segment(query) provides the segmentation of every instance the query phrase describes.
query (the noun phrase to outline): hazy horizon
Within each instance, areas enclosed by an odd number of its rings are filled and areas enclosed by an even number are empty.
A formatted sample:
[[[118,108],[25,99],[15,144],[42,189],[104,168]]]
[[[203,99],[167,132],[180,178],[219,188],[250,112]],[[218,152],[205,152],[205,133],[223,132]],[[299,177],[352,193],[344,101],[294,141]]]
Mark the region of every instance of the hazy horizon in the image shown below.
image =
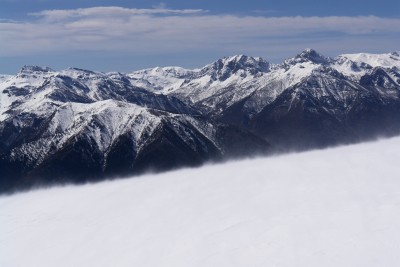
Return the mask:
[[[273,63],[277,63],[307,47],[312,48],[327,56],[356,52],[385,53],[399,50],[400,36],[400,18],[396,10],[400,10],[400,2],[392,0],[384,1],[364,1],[362,5],[354,4],[341,0],[334,3],[323,3],[290,1],[285,3],[256,1],[241,3],[226,1],[194,1],[170,0],[161,2],[155,1],[69,1],[65,4],[61,1],[34,0],[29,2],[17,0],[11,1],[3,1],[0,13],[0,73],[15,74],[22,65],[50,66],[57,70],[72,67],[102,71],[120,71],[124,72],[156,66],[179,66],[187,68],[195,68],[206,64],[220,57],[241,54],[252,56],[260,56]]]
[[[149,68],[145,68],[133,69],[128,71],[114,70],[107,71],[103,71],[96,69],[85,69],[86,70],[108,73],[109,72],[116,72],[127,73],[132,72],[159,67],[163,68],[164,67],[181,67],[186,69],[191,70],[199,69],[218,60],[223,58],[236,56],[241,54],[236,54],[238,55],[228,55],[222,56],[211,61],[201,66],[189,67],[185,67],[177,65],[154,66],[150,66]],[[304,48],[304,49],[297,52],[297,53],[290,56],[285,57],[282,61],[276,62],[269,61],[266,57],[254,55],[246,55],[244,56],[255,57],[260,57],[272,64],[281,64],[285,60],[293,57],[305,50],[308,49],[314,49],[312,48]],[[0,73],[0,75],[13,75],[17,74],[19,70],[25,66],[37,66],[45,68],[46,67],[50,68],[55,71],[61,71],[65,69],[62,69],[56,69],[51,66],[43,65],[35,65],[23,64],[25,65],[21,65],[19,69],[14,73]],[[367,53],[370,54],[384,54],[393,53],[395,52],[400,53],[400,51],[385,51],[387,52],[379,53]],[[350,53],[342,53],[344,54],[333,55],[329,55],[321,54],[324,56],[332,58],[345,54],[352,54]],[[71,68],[83,69],[77,66],[69,66],[65,68],[66,69]],[[361,53],[366,53],[364,52],[358,52]],[[316,50],[318,53],[320,52]],[[359,53],[354,53],[357,54]]]

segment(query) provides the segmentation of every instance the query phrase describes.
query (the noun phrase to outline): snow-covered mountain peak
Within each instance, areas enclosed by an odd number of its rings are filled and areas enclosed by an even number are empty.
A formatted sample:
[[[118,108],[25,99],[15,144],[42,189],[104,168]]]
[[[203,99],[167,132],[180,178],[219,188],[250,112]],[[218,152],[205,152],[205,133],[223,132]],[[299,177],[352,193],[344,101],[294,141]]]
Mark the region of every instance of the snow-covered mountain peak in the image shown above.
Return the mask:
[[[329,58],[322,55],[315,50],[310,48],[307,48],[299,54],[292,58],[290,58],[284,61],[284,64],[289,65],[294,65],[299,63],[310,62],[316,64],[323,64],[321,65],[329,64],[332,60]]]
[[[214,62],[203,67],[204,68],[190,70],[178,67],[159,67],[134,72],[128,75],[131,79],[131,83],[135,86],[145,88],[155,92],[168,94],[180,90],[180,93],[189,94],[194,90],[200,90],[207,94],[213,94],[213,90],[208,91],[203,89],[209,87],[214,89],[225,87],[231,84],[241,84],[257,77],[260,77],[270,71],[270,64],[265,60],[259,57],[253,57],[242,55],[235,55],[237,56],[226,57],[219,59]]]
[[[262,63],[269,63],[260,57],[254,57],[241,54],[238,55],[236,55],[228,57],[224,57],[222,60],[225,62],[237,62],[243,65],[251,65]]]
[[[39,73],[43,73],[54,72],[54,70],[48,67],[44,67],[33,65],[24,65],[19,72],[21,74],[26,74]]]
[[[167,67],[158,67],[147,69],[136,71],[130,74],[131,77],[140,79],[143,75],[158,76],[178,78],[186,76],[191,74],[193,71],[181,67],[173,66],[169,66]]]
[[[97,78],[106,76],[106,74],[105,73],[88,70],[77,68],[70,67],[60,72],[61,75],[65,75],[75,79],[89,78],[93,78],[93,77]]]
[[[172,91],[181,86],[185,79],[190,78],[193,76],[194,71],[185,69],[180,67],[157,67],[153,68],[135,71],[127,75],[130,79],[131,84],[135,86],[147,89],[153,92],[160,93],[166,93]]]
[[[392,71],[397,72],[400,70],[400,55],[396,52],[391,52],[393,53],[381,54],[362,53],[352,54],[343,54],[336,57],[332,63],[332,67],[351,79],[351,80],[358,81],[364,75],[373,73],[375,68],[379,68],[392,69]],[[397,74],[394,75],[397,76]]]
[[[330,59],[322,55],[315,50],[308,48],[307,47],[300,55],[301,57],[317,63],[325,63],[330,61]]]
[[[231,71],[233,74],[239,70],[249,71],[251,74],[255,74],[259,72],[269,72],[269,63],[261,57],[254,57],[243,55],[234,55],[236,56],[226,57],[222,58],[207,66],[203,68],[209,71],[210,67],[216,71],[222,71],[220,70]]]
[[[400,70],[400,56],[398,52],[391,52],[393,53],[379,54],[366,53],[348,54],[344,54],[339,56],[338,58],[346,58],[354,62],[360,63],[364,63],[369,65],[372,67],[380,67],[389,68],[396,67]]]

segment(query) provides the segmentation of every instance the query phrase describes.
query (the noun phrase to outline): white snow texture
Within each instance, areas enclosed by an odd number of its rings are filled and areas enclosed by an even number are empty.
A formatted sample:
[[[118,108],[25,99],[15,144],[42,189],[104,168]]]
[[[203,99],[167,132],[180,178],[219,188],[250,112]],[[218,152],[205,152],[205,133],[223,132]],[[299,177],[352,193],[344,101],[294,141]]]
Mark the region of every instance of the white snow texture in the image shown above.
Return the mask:
[[[92,185],[59,187],[0,197],[0,266],[10,267],[25,266],[83,266],[172,266],[176,267],[235,266],[327,267],[350,266],[355,267],[400,266],[400,186],[398,163],[400,159],[400,137],[376,142],[305,153],[239,161],[193,169],[180,170],[156,175],[149,174],[138,178],[104,182]]]

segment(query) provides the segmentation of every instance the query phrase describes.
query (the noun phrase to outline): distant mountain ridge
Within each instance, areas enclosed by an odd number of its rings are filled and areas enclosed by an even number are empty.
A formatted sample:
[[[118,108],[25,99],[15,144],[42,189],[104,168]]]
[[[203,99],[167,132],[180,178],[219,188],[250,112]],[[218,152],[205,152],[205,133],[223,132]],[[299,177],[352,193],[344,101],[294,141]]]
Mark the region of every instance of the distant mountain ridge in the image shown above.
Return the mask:
[[[191,70],[175,67],[154,68],[127,73],[104,73],[74,68],[58,71],[46,67],[24,66],[17,75],[0,75],[0,190],[5,190],[55,182],[82,182],[136,173],[146,170],[162,170],[180,166],[194,166],[209,160],[265,153],[277,150],[301,150],[360,141],[380,136],[392,136],[400,133],[400,56],[398,52],[383,54],[347,54],[332,58],[326,57],[311,49],[307,49],[280,64],[272,64],[262,58],[239,55],[220,59],[199,69]]]

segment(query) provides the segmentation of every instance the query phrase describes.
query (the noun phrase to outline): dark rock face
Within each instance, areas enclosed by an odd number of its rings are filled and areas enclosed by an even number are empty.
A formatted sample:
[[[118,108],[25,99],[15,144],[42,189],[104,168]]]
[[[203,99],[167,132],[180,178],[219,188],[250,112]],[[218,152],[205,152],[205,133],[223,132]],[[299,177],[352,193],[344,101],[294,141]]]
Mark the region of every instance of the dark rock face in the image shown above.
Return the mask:
[[[35,66],[25,66],[17,76],[1,82],[0,123],[0,192],[4,192],[60,183],[82,183],[132,175],[150,171],[161,171],[186,166],[197,166],[206,162],[236,157],[251,156],[278,151],[303,150],[357,142],[373,138],[400,134],[400,88],[399,57],[397,53],[382,56],[386,65],[374,67],[367,62],[341,56],[335,59],[324,57],[312,49],[308,49],[279,65],[270,64],[263,59],[244,56],[236,56],[219,60],[201,69],[192,71],[172,67],[139,72],[131,76],[119,73],[107,74],[77,69],[70,69],[60,72]],[[394,66],[386,66],[391,59]]]
[[[306,95],[302,92],[298,93],[293,89],[288,91],[280,97],[251,120],[249,127],[259,134],[266,137],[270,142],[284,149],[290,149],[301,150],[313,148],[321,148],[339,144],[352,143],[377,137],[386,136],[391,136],[400,133],[400,118],[399,114],[400,108],[400,103],[382,99],[372,93],[368,93],[356,95],[348,109],[336,109],[337,114],[333,113],[331,109],[311,96]]]
[[[332,60],[332,59],[323,56],[316,51],[312,49],[305,49],[304,51],[293,58],[287,59],[284,63],[285,67],[290,67],[287,65],[294,65],[298,63],[311,62],[318,64],[325,65],[329,64]]]
[[[340,144],[352,143],[383,136],[392,136],[400,133],[400,105],[399,96],[400,88],[388,78],[386,72],[375,72],[371,75],[362,76],[360,84],[334,75],[322,73],[312,75],[286,90],[254,116],[247,114],[245,110],[246,98],[233,105],[222,113],[219,118],[226,123],[234,124],[250,130],[258,135],[262,136],[272,144],[284,150],[301,150],[313,148],[320,148]],[[390,95],[383,95],[377,92],[381,90],[392,90]],[[385,79],[390,82],[380,82]]]

